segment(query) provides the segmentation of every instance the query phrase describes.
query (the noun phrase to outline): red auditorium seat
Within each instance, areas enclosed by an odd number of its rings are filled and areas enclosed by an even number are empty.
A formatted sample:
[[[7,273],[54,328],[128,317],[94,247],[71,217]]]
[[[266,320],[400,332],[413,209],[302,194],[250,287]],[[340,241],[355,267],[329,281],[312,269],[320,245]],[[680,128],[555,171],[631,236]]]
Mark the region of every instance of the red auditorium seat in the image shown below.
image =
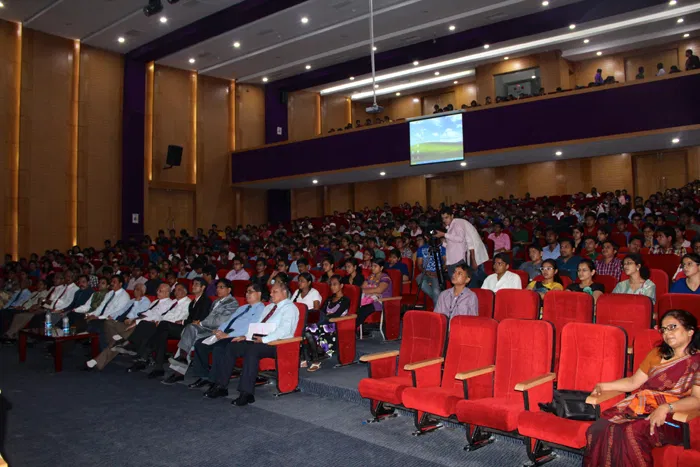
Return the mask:
[[[618,326],[625,330],[630,343],[633,343],[638,333],[652,328],[652,316],[653,306],[650,298],[642,295],[616,294],[604,294],[598,300],[596,306],[596,323]],[[631,360],[632,356],[632,347],[627,350]]]
[[[657,301],[658,319],[660,320],[667,311],[674,309],[680,309],[685,310],[691,313],[700,321],[700,295],[690,294],[685,294],[669,293],[661,296],[657,294]]]
[[[572,420],[557,417],[553,414],[541,411],[532,398],[531,392],[536,390],[538,395],[546,393],[551,401],[553,386],[553,382],[556,376],[558,390],[590,391],[598,382],[616,380],[624,376],[627,341],[624,331],[618,327],[579,323],[568,323],[562,330],[562,344],[559,373],[542,374],[516,386],[516,391],[522,391],[526,410],[519,414],[517,424],[518,433],[523,436],[528,456],[533,465],[541,465],[554,458],[551,452],[552,446],[580,452],[586,445],[586,431],[593,422]],[[607,409],[622,399],[623,395],[602,402],[600,409]]]
[[[550,322],[535,320],[507,319],[499,323],[495,364],[459,374],[455,378],[465,382],[478,376],[494,373],[494,384],[493,397],[471,400],[462,400],[457,403],[456,414],[459,421],[466,425],[468,443],[464,450],[472,451],[492,442],[489,432],[494,431],[509,434],[515,434],[519,414],[524,410],[522,396],[514,390],[517,384],[550,372],[552,368],[554,340],[554,329]],[[530,394],[530,405],[536,407],[538,402],[550,402],[552,397],[551,385]]]
[[[572,322],[579,323],[593,323],[593,300],[591,295],[585,293],[562,291],[551,291],[545,294],[542,319],[553,324],[555,331],[555,340],[556,344],[555,349],[554,372],[557,372],[559,362],[561,347],[561,332],[565,325]]]
[[[370,400],[370,408],[374,422],[394,413],[394,406],[401,406],[403,390],[413,385],[411,372],[405,370],[405,365],[443,356],[447,325],[447,320],[444,315],[421,311],[408,311],[403,318],[403,335],[399,351],[390,351],[361,356],[360,361],[368,364],[368,377],[363,379],[359,383],[358,388],[362,397]],[[418,371],[417,380],[421,385],[423,378],[423,372]],[[432,383],[436,386],[439,381],[439,377]]]
[[[495,302],[494,317],[497,321],[501,321],[505,319],[536,319],[539,315],[540,297],[535,291],[527,290],[503,289],[497,292]]]
[[[565,289],[572,283],[573,283],[572,279],[565,275],[560,275],[561,283],[563,288]],[[539,275],[534,278],[534,281],[541,281],[545,278],[541,275]]]
[[[655,328],[637,332],[637,333],[633,342],[633,362],[632,371],[629,372],[630,374],[636,372],[640,365],[651,350],[659,344],[663,336]]]
[[[224,269],[220,269],[217,271],[217,275],[219,279],[221,279],[225,278],[229,271],[230,270]]]
[[[526,288],[529,283],[530,282],[528,273],[524,271],[515,269],[511,269],[510,271],[516,274],[520,277],[523,289],[527,289]]]
[[[680,264],[680,257],[677,255],[665,254],[659,255],[643,254],[642,256],[645,264],[651,269],[662,269],[669,277],[673,277]]]
[[[606,275],[600,275],[596,273],[593,277],[593,282],[604,285],[604,294],[608,294],[612,293],[618,282],[618,281],[614,276]]]
[[[329,321],[336,324],[336,334],[337,338],[336,345],[337,357],[338,363],[336,367],[344,366],[355,363],[356,349],[356,326],[355,324],[359,307],[361,292],[360,288],[357,286],[346,284],[343,287],[343,293],[350,301],[350,308],[347,316],[337,318],[333,318]]]
[[[457,316],[451,320],[447,350],[441,384],[420,384],[416,387],[409,387],[403,393],[402,399],[404,407],[415,410],[415,425],[418,431],[413,434],[422,434],[440,427],[434,417],[446,419],[454,416],[457,402],[469,395],[470,399],[478,399],[492,396],[492,376],[488,374],[473,378],[469,383],[467,392],[466,379],[462,383],[454,378],[459,373],[491,365],[495,362],[496,341],[498,324],[494,319],[477,317]],[[432,359],[406,365],[404,369],[413,373],[430,371],[433,373],[424,377],[429,381],[440,381],[440,374],[443,358]],[[419,381],[415,376],[414,381]]]
[[[381,312],[374,313],[365,320],[365,324],[379,323],[382,335],[385,340],[395,340],[399,338],[401,323],[401,273],[397,270],[385,270],[390,277],[392,284],[392,297],[380,299],[383,308]]]
[[[250,285],[250,281],[246,280],[236,280],[232,281],[233,288],[231,293],[235,296],[246,296],[247,287]]]
[[[185,287],[188,292],[192,292],[191,291],[192,280],[183,278],[182,279],[178,279],[177,282],[181,284]]]
[[[474,289],[469,289],[476,294],[478,302],[479,308],[479,316],[486,318],[493,318],[494,312],[494,308],[495,294],[491,290],[485,289],[481,289],[478,288]]]

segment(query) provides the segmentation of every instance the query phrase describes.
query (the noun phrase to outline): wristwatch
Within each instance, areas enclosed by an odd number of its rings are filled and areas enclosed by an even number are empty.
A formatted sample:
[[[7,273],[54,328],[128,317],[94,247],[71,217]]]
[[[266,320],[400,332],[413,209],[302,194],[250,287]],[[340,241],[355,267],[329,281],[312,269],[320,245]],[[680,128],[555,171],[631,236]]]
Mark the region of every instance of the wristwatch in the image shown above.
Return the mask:
[[[670,403],[668,403],[669,409],[669,413],[674,413],[673,405]]]

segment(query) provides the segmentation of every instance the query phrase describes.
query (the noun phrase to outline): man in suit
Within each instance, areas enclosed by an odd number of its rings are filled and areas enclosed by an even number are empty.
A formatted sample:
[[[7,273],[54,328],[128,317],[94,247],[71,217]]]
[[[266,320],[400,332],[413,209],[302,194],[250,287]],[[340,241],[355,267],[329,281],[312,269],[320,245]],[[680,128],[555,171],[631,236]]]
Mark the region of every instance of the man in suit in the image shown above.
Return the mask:
[[[258,371],[259,361],[263,358],[274,358],[276,354],[276,347],[268,344],[274,341],[293,337],[298,323],[299,313],[295,304],[289,299],[290,293],[286,283],[277,280],[270,290],[272,302],[263,310],[261,323],[275,324],[274,330],[264,336],[255,336],[249,341],[243,336],[235,338],[228,343],[225,351],[219,354],[214,353],[215,382],[205,394],[206,398],[216,398],[228,395],[228,384],[237,359],[242,357],[244,361],[238,385],[239,397],[231,403],[237,406],[244,406],[254,402],[254,386]]]

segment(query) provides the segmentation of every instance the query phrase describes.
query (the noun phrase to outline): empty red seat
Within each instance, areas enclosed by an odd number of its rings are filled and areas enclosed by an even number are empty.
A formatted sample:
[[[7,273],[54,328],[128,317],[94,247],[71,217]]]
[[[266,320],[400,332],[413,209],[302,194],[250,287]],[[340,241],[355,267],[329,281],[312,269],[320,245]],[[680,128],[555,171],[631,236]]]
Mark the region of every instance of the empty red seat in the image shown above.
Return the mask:
[[[593,282],[601,284],[604,286],[604,293],[609,294],[613,291],[618,282],[618,280],[613,276],[607,275],[603,275],[595,274],[593,277]]]
[[[516,269],[510,269],[510,271],[516,274],[520,277],[522,288],[525,289],[529,283],[530,282],[528,273],[524,271]]]
[[[368,364],[368,377],[363,379],[359,383],[358,388],[362,397],[370,400],[370,408],[375,420],[393,413],[394,409],[385,405],[399,406],[402,402],[402,396],[404,389],[413,385],[410,371],[405,370],[406,364],[442,357],[446,338],[447,320],[444,315],[430,312],[418,311],[408,311],[403,317],[403,333],[400,350],[383,352],[362,356],[359,360]],[[418,381],[422,383],[423,372],[417,371]],[[437,379],[432,383],[436,386],[439,382],[439,373]]]
[[[627,344],[627,339],[623,330],[618,327],[579,323],[569,323],[562,329],[560,364],[559,371],[556,375],[558,390],[590,391],[598,382],[616,380],[624,376]],[[517,386],[518,391],[522,391],[527,409],[518,415],[518,433],[523,436],[529,459],[537,465],[543,464],[551,453],[550,448],[558,446],[579,450],[586,446],[586,431],[593,422],[564,419],[540,410],[537,404],[532,402],[531,391],[547,391],[551,398],[555,374],[543,374]],[[607,409],[623,397],[619,396],[602,404],[601,409]]]
[[[497,321],[501,321],[505,319],[536,319],[539,315],[540,297],[535,291],[527,290],[503,289],[497,292],[495,302],[494,317]]]
[[[667,294],[669,291],[670,276],[664,271],[660,269],[650,269],[650,280],[655,284],[656,290],[656,301],[661,296]]]
[[[668,254],[657,255],[647,254],[643,254],[642,256],[645,263],[650,269],[662,269],[669,277],[673,277],[680,263],[680,258],[678,255]]]
[[[250,285],[250,281],[246,280],[236,280],[232,281],[232,283],[233,288],[232,293],[234,296],[244,296],[246,295],[247,287]]]
[[[550,291],[545,295],[544,302],[542,319],[550,322],[554,325],[555,333],[555,358],[554,371],[557,372],[559,358],[561,347],[561,332],[565,325],[572,322],[585,323],[593,323],[593,300],[591,295],[584,293],[561,291]]]
[[[490,318],[458,316],[451,320],[448,343],[441,384],[430,386],[420,384],[416,387],[408,387],[403,393],[402,400],[405,407],[416,410],[415,423],[419,433],[431,430],[438,426],[431,416],[446,418],[454,415],[457,402],[465,398],[463,383],[455,379],[456,374],[487,366],[493,365],[495,358],[496,342],[498,322]],[[469,380],[469,398],[476,399],[492,396],[492,378],[489,373]],[[438,382],[443,358],[433,359],[407,365],[404,369],[412,371],[428,371],[436,372]]]
[[[478,302],[479,310],[479,316],[486,318],[493,318],[494,311],[494,307],[495,295],[492,290],[476,288],[474,289],[469,289],[476,294]]]
[[[674,309],[681,309],[692,313],[696,318],[700,320],[700,295],[688,294],[669,293],[664,295],[657,295],[657,301],[658,319],[660,320],[667,311]]]
[[[596,315],[596,323],[618,326],[625,330],[630,343],[634,342],[635,337],[637,333],[651,328],[652,312],[652,303],[649,297],[641,295],[619,294],[604,294],[597,300]]]
[[[459,421],[466,424],[468,445],[465,449],[474,450],[490,442],[489,429],[514,433],[517,427],[518,416],[524,410],[522,395],[515,390],[516,384],[550,372],[552,368],[554,340],[554,329],[550,322],[534,320],[506,319],[499,323],[495,365],[485,367],[456,375],[458,379],[468,381],[475,377],[494,372],[494,386],[493,397],[473,400],[462,400],[457,403],[456,414]],[[530,404],[536,407],[538,402],[551,402],[552,393],[551,386],[542,391],[536,390],[531,393]]]

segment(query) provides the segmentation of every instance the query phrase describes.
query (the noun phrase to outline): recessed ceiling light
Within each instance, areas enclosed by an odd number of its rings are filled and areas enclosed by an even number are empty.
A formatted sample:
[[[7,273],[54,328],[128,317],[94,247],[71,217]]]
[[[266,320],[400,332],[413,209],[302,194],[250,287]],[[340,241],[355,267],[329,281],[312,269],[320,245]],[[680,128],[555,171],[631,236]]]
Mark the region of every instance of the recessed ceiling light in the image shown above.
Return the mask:
[[[308,17],[302,17],[301,19],[301,23],[303,24],[307,24],[309,21]]]
[[[167,17],[163,16],[161,17],[160,17],[159,21],[164,24],[167,23],[168,20]]]
[[[555,154],[556,156],[560,156],[564,153],[561,151],[556,151]]]
[[[437,70],[434,74],[435,76],[439,76],[440,74],[439,70],[438,72]]]
[[[376,89],[380,87],[380,85],[379,84],[375,84],[374,87]]]
[[[545,7],[549,5],[549,1],[546,0],[542,2],[542,6],[544,6]]]
[[[485,49],[489,49],[490,47],[490,45],[488,44],[486,44],[482,47]]]
[[[190,58],[189,61],[190,64],[194,64],[196,60],[194,58]]]
[[[378,50],[376,46],[373,46],[372,49],[373,51],[377,51]]]
[[[460,81],[456,80],[452,83],[454,84],[458,84],[459,82]]]
[[[585,44],[588,44],[590,41],[590,39],[586,39],[582,42]]]
[[[462,162],[461,161],[460,166],[465,167],[467,166],[467,162]]]
[[[318,180],[315,179],[313,180],[312,181],[313,184],[318,184]]]
[[[233,43],[233,47],[236,48],[240,48],[241,45],[240,42],[237,41]]]
[[[596,54],[597,56],[601,56],[603,53],[602,51],[598,51]]]
[[[679,24],[684,22],[684,19],[682,18],[678,18],[677,23],[679,23]]]
[[[691,37],[690,36],[690,34],[688,33],[686,33],[682,36],[685,38]]]
[[[419,60],[418,62],[417,60],[413,62],[414,67],[415,66],[418,66],[419,64]]]
[[[450,25],[449,28],[450,31],[454,31],[456,28],[456,26],[452,25]]]
[[[669,6],[675,6],[677,3],[677,1],[675,0],[670,0],[669,2]]]
[[[380,172],[380,176],[384,176],[387,174],[384,172]]]
[[[572,30],[576,28],[576,25],[574,24],[570,24],[569,27],[570,30]]]
[[[509,56],[505,56],[507,57],[504,57],[504,60],[509,60]]]
[[[371,90],[359,92],[352,94],[351,98],[353,101],[371,96],[375,93],[378,95],[386,95],[393,94],[398,91],[403,92],[407,90],[418,88],[437,83],[445,83],[468,76],[474,76],[475,73],[473,69],[466,70],[454,73],[407,82],[400,84],[389,84],[380,90],[374,91]],[[359,79],[351,85],[361,82]]]
[[[416,98],[414,98],[413,101],[413,103],[419,103],[420,101],[420,99]]]
[[[680,139],[678,138],[674,138],[673,140],[672,138],[672,143],[674,144],[678,144],[680,141]]]
[[[120,43],[125,43],[125,38],[120,36],[121,37],[118,37],[117,41]]]
[[[400,92],[396,92],[395,96],[396,95],[397,96],[401,96],[401,93]]]
[[[264,82],[268,82],[268,78],[267,77],[263,77],[262,80]]]
[[[352,76],[348,79],[351,81],[354,81],[355,80],[354,76]]]
[[[0,8],[4,8],[4,3],[2,2],[0,2]]]
[[[311,69],[311,65],[307,65],[305,66],[306,70],[310,70]]]
[[[531,78],[532,80],[533,78],[533,80],[537,78],[536,75],[532,75]]]

